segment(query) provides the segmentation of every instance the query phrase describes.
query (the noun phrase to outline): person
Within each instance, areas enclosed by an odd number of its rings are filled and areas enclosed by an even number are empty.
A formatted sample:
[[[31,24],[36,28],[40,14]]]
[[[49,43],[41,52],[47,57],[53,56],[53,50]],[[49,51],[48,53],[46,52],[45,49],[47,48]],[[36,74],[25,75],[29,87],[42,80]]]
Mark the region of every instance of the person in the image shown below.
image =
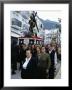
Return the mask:
[[[40,79],[46,79],[48,74],[48,73],[51,63],[50,59],[49,54],[47,54],[44,46],[42,46],[41,51],[42,51],[39,59],[38,64],[39,76]]]
[[[22,67],[22,63],[23,61],[26,57],[26,48],[27,48],[25,44],[22,44],[20,47],[20,65],[19,69],[20,71]]]
[[[51,66],[49,72],[49,79],[54,79],[55,67],[55,49],[54,45],[51,44],[49,48],[49,52],[51,61]]]
[[[57,53],[58,55],[58,49],[57,44],[54,46],[55,54],[54,58],[55,62],[55,68],[58,62],[58,58]]]
[[[38,60],[40,59],[41,53],[41,48],[37,46],[36,49]]]
[[[14,41],[11,46],[11,65],[12,73],[11,71],[12,75],[15,74],[17,73],[15,72],[17,69],[17,62],[18,56],[17,52],[18,50],[17,49],[16,42]]]
[[[35,79],[36,78],[36,74],[37,62],[36,58],[33,57],[31,51],[32,50],[27,49],[26,52],[26,57],[22,66],[21,73],[21,78],[24,79]]]
[[[36,50],[35,45],[33,45],[31,46],[32,54],[35,58],[36,56],[36,52],[37,54]]]
[[[49,44],[47,45],[46,46],[46,53],[50,54],[49,53],[49,50],[50,44]]]
[[[17,56],[17,62],[20,63],[20,45],[17,45],[17,54],[18,58]]]
[[[58,49],[58,53],[57,56],[59,61],[61,61],[61,47],[59,45]]]
[[[41,74],[39,69],[39,65],[38,65],[40,61],[41,53],[41,49],[38,45],[36,48],[36,52],[38,53],[36,53],[38,61],[37,68],[37,78],[40,79],[41,78]]]

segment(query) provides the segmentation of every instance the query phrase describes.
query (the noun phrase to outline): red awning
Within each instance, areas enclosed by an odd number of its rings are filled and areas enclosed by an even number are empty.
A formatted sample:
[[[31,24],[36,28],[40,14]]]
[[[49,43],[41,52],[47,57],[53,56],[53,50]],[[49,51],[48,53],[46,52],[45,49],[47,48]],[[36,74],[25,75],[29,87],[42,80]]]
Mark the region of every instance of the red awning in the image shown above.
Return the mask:
[[[37,36],[32,36],[32,38],[39,39],[43,39]]]
[[[23,39],[25,38],[32,39],[41,40],[43,39],[37,36],[33,36],[31,37],[19,37],[19,39]]]

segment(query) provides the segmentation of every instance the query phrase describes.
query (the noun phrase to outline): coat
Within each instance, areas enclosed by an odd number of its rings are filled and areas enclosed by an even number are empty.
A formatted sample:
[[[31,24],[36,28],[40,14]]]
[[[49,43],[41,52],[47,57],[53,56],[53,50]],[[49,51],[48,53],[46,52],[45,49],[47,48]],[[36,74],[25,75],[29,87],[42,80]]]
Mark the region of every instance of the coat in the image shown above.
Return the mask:
[[[55,51],[53,49],[50,54],[51,64],[51,66],[49,70],[49,79],[54,79],[55,66],[54,55],[55,57]]]
[[[12,70],[16,70],[17,68],[17,61],[18,55],[17,50],[17,46],[13,45],[11,47],[11,66]]]
[[[49,74],[45,71],[49,70],[51,63],[50,57],[49,54],[45,53],[41,53],[38,59],[38,70],[37,68],[38,75],[38,79],[46,79],[48,75]]]
[[[39,67],[43,68],[48,69],[50,68],[51,62],[49,54],[45,53],[46,54],[41,53],[40,58],[40,60],[38,62]]]
[[[21,78],[24,79],[35,79],[36,77],[37,64],[37,59],[33,57],[32,57],[27,65],[27,68],[25,70],[22,66],[21,74]],[[25,61],[25,60],[24,59],[24,61]]]

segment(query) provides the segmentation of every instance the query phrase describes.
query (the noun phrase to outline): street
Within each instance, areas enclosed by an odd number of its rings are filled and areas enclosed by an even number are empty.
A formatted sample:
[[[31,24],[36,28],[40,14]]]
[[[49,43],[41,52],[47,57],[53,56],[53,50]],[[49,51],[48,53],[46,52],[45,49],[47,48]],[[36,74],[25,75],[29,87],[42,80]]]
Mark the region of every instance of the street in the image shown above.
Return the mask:
[[[60,68],[55,78],[56,79],[61,79],[61,68]]]

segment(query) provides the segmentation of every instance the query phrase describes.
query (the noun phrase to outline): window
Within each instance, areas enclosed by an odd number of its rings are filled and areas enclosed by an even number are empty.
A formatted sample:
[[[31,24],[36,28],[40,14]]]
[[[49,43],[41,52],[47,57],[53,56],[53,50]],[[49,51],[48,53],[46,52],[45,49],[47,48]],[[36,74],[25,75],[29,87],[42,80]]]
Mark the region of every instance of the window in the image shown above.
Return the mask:
[[[20,27],[21,27],[22,24],[23,23],[15,18],[12,18],[12,25],[16,25]]]

